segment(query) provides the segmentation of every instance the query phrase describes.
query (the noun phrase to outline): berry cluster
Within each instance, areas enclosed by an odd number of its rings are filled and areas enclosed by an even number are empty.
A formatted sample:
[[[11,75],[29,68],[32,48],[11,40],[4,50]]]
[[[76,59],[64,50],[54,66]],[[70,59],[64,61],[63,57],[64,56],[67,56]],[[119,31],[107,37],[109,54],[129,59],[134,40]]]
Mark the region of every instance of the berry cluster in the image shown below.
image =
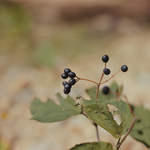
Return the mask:
[[[69,82],[64,81],[63,83],[62,81],[62,83],[64,87],[64,92],[65,94],[69,94],[71,90],[72,84],[73,86],[76,82],[76,80],[74,79],[76,76],[77,75],[68,68],[67,68],[63,70],[65,71],[63,72],[65,73],[61,74],[61,76],[63,79],[67,79],[69,76],[70,78]]]
[[[83,80],[95,83],[96,85],[97,83],[96,99],[97,101],[98,97],[98,91],[101,84],[105,83],[114,77],[115,75],[121,71],[124,72],[128,71],[128,67],[126,65],[122,65],[121,68],[121,70],[120,70],[107,80],[103,82],[102,81],[104,75],[109,75],[111,73],[110,69],[106,67],[106,63],[109,61],[109,57],[108,55],[104,55],[102,56],[102,60],[105,64],[105,67],[104,67],[102,76],[101,77],[99,82],[97,82],[87,79],[77,77],[76,74],[73,72],[68,68],[64,69],[64,73],[60,75],[62,76],[61,77],[64,79],[68,79],[66,78],[70,77],[70,79],[67,83],[66,81],[62,82],[62,83],[64,87],[64,92],[65,94],[69,94],[71,90],[72,85],[73,85],[80,80]],[[108,94],[110,91],[109,87],[105,86],[102,90],[102,91],[104,94]],[[73,78],[75,78],[76,76],[76,79]]]

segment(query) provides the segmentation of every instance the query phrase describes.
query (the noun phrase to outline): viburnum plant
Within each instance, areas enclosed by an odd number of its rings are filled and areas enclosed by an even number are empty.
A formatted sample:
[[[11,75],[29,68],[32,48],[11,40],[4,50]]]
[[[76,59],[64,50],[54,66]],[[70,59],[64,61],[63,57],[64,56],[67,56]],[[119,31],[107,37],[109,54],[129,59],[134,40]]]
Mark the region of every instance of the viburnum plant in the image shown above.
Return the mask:
[[[114,150],[119,150],[122,144],[126,138],[129,134],[134,138],[143,143],[150,149],[150,134],[147,135],[147,133],[150,133],[150,124],[147,124],[146,120],[148,119],[150,123],[150,117],[148,118],[150,111],[144,109],[142,106],[138,107],[131,107],[126,96],[122,92],[122,86],[118,86],[114,81],[109,87],[105,85],[101,90],[100,87],[101,85],[107,82],[120,72],[127,72],[128,70],[127,65],[122,65],[120,70],[105,81],[103,81],[104,75],[109,75],[111,71],[105,66],[109,60],[109,55],[103,55],[102,60],[104,63],[104,67],[103,72],[100,78],[99,82],[95,82],[95,81],[83,78],[78,77],[75,73],[68,68],[64,69],[64,72],[60,75],[64,79],[70,78],[68,82],[64,80],[62,83],[64,87],[63,92],[67,94],[67,98],[63,98],[58,92],[57,96],[60,103],[59,105],[55,104],[51,99],[48,99],[46,103],[41,102],[39,99],[34,99],[31,104],[30,110],[33,117],[32,119],[36,120],[40,122],[48,123],[61,121],[66,119],[74,115],[82,114],[90,120],[93,124],[95,126],[97,138],[98,142],[84,143],[77,145],[69,150],[113,150],[113,146],[109,143],[100,141],[99,131],[98,130],[98,125],[110,133],[114,138],[118,139],[116,145],[114,146]],[[86,90],[87,94],[90,96],[91,100],[86,100],[80,96],[77,97],[78,101],[74,100],[68,95],[71,91],[72,86],[76,84],[82,80],[87,81],[96,84],[96,86]],[[115,114],[120,116],[120,125],[114,118]],[[144,113],[146,115],[143,117],[140,115]],[[146,130],[143,130],[143,126],[147,128]],[[112,104],[115,107],[111,108]],[[137,120],[136,116],[138,116],[138,120]],[[149,140],[146,140],[148,136]],[[141,113],[137,112],[140,111]]]

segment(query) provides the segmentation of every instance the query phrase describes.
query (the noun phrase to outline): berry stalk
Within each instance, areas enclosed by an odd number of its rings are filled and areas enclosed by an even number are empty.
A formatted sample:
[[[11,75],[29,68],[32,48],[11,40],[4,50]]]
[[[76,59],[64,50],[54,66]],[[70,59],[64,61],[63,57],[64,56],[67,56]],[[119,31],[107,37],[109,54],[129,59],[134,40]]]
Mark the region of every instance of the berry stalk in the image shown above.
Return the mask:
[[[101,83],[99,83],[100,85],[106,83],[107,82],[111,79],[117,74],[122,71],[120,70],[117,72],[107,80]]]
[[[88,79],[80,78],[76,76],[77,79],[79,80],[83,80],[88,81],[94,83],[98,85],[98,83],[94,81]]]
[[[119,142],[115,149],[118,150],[119,150],[120,147],[124,141],[131,131],[137,119],[137,117],[134,117],[133,121],[129,129],[128,130],[128,131],[121,141],[122,142]]]
[[[98,100],[98,96],[99,92],[100,84],[103,78],[104,74],[103,72],[100,79],[100,80],[97,86],[96,96],[96,100]]]

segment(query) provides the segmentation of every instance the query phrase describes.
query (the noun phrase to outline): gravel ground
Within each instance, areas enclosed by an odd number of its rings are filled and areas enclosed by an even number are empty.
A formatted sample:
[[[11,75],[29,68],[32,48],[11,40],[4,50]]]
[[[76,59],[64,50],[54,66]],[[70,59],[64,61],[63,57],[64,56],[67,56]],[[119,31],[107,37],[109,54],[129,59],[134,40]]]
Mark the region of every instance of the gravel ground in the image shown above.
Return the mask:
[[[149,63],[150,57],[150,30],[148,26],[144,27],[135,25],[131,20],[123,19],[118,24],[117,32],[119,32],[119,36],[110,35],[108,38],[104,37],[107,42],[103,47],[94,45],[90,52],[83,51],[84,53],[71,62],[69,60],[61,59],[56,60],[56,64],[55,68],[40,68],[29,65],[22,65],[22,63],[12,63],[9,55],[0,55],[0,128],[0,136],[6,143],[10,147],[9,150],[67,150],[77,144],[84,142],[90,142],[97,141],[94,127],[84,116],[78,115],[61,122],[48,124],[40,123],[29,119],[32,117],[29,109],[31,101],[36,97],[45,102],[47,98],[51,98],[57,102],[55,94],[59,92],[64,96],[60,75],[65,67],[69,67],[80,77],[91,79],[96,81],[100,78],[104,65],[101,60],[102,55],[107,53],[110,57],[110,61],[108,62],[108,66],[113,74],[119,70],[121,65],[127,64],[130,70],[126,73],[120,73],[113,78],[112,81],[116,80],[119,85],[123,84],[124,86],[123,93],[126,94],[131,104],[138,105],[143,104],[145,108],[150,109],[150,97],[149,93],[150,85],[150,67]],[[130,137],[128,137],[122,146],[120,150],[148,150],[144,145]],[[75,99],[77,95],[81,95],[85,98],[90,98],[85,94],[85,89],[91,87],[91,83],[82,81],[74,86],[70,95]],[[33,38],[40,37],[45,39],[45,34],[51,34],[56,31],[52,29],[48,33],[47,30],[48,26],[42,25],[40,23],[41,28],[37,24],[33,32]],[[114,145],[118,142],[106,131],[99,127],[100,137],[102,141],[107,141]],[[90,31],[96,34],[98,28],[103,26],[100,21],[99,22],[89,23],[89,27]],[[109,17],[103,20],[109,23]],[[111,75],[103,78],[108,79]],[[105,84],[110,85],[111,81]],[[44,29],[40,32],[38,29]],[[63,59],[63,56],[59,57]]]
[[[76,144],[83,142],[89,142],[96,141],[95,129],[91,123],[83,116],[76,116],[61,122],[48,124],[40,123],[29,119],[32,117],[29,110],[30,103],[34,97],[41,98],[43,102],[50,97],[56,100],[55,93],[60,92],[62,93],[62,87],[60,75],[62,71],[68,64],[66,62],[59,65],[54,69],[41,69],[33,67],[18,66],[10,65],[10,64],[5,67],[5,63],[1,64],[0,93],[0,108],[1,116],[0,127],[1,135],[10,145],[12,150],[50,150],[48,149],[57,150],[64,150],[68,149]],[[114,74],[122,64],[127,64],[130,70],[126,73],[119,73],[114,79],[120,84],[124,84],[124,94],[128,95],[129,102],[136,105],[141,104],[150,109],[149,92],[150,84],[150,69],[148,61],[150,58],[149,48],[150,46],[147,39],[150,39],[150,33],[145,33],[141,36],[134,35],[130,40],[128,36],[127,37],[114,42],[112,49],[108,53],[110,57],[110,61],[108,64]],[[81,77],[90,78],[94,80],[98,79],[103,67],[103,63],[101,61],[101,56],[91,54],[78,59],[76,64],[70,62],[69,67],[73,70]],[[147,150],[147,148],[142,144],[129,137],[128,137],[122,146],[121,150]],[[74,98],[79,94],[85,96],[83,97],[88,98],[84,91],[85,87],[92,87],[91,83],[87,83],[83,81],[77,84],[72,91],[70,95]],[[101,140],[110,142],[114,145],[116,141],[111,135],[99,127]],[[144,45],[144,49],[140,49],[137,47],[142,47]]]

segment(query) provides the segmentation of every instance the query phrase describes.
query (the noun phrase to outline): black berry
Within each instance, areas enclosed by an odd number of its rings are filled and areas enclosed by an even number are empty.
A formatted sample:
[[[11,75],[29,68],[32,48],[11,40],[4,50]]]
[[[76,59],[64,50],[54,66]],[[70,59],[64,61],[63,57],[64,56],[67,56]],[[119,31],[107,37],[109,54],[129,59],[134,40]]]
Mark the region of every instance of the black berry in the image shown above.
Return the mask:
[[[65,73],[61,74],[61,76],[63,79],[67,79],[68,77],[69,76]]]
[[[74,85],[76,82],[76,80],[74,79],[70,79],[69,82],[70,85]]]
[[[110,90],[108,86],[105,86],[105,88],[104,86],[102,90],[103,94],[108,94]]]
[[[105,63],[109,61],[109,56],[107,55],[103,55],[102,57],[102,61],[105,62]]]
[[[128,71],[128,67],[126,65],[122,65],[121,68],[122,72],[124,72]]]
[[[72,71],[68,68],[65,68],[64,71],[64,73],[68,74],[68,73]]]
[[[64,81],[61,83],[65,86],[67,84],[69,84],[65,81]]]
[[[104,68],[103,71],[103,72],[105,75],[109,75],[110,74],[110,70],[108,68]]]
[[[64,85],[65,90],[66,89],[70,89],[71,87],[71,85],[67,83],[67,84]]]
[[[76,74],[73,72],[69,72],[68,75],[71,79],[72,78],[76,77]]]
[[[69,94],[70,93],[70,89],[66,89],[66,88],[62,91],[64,91],[64,94]]]

